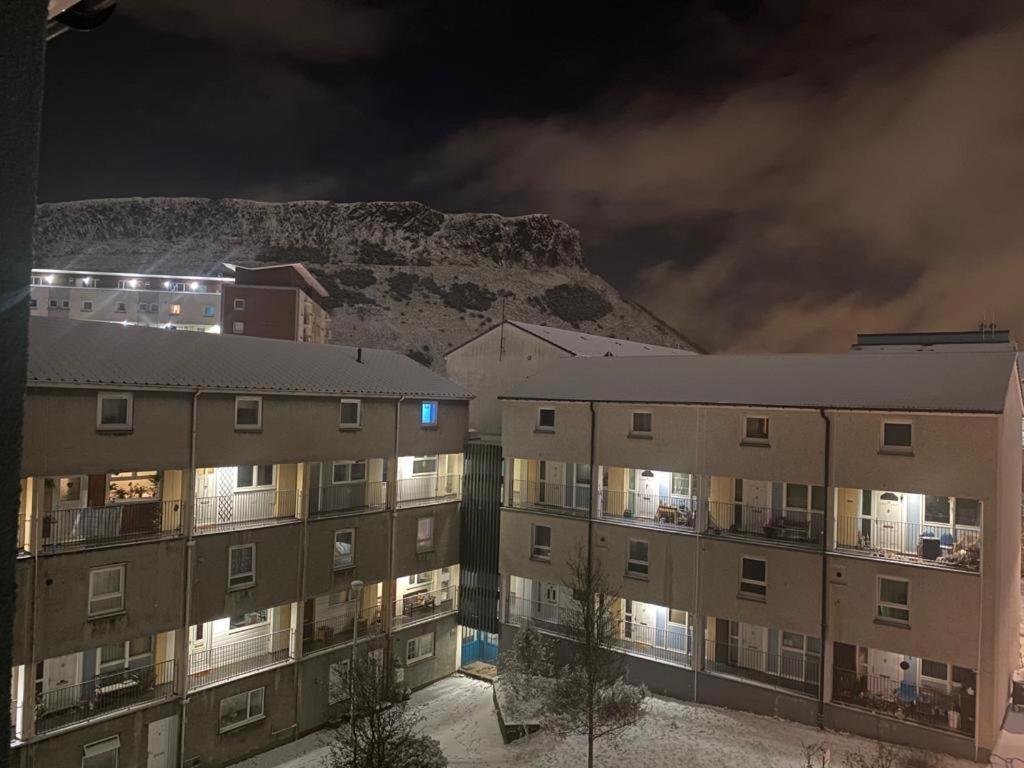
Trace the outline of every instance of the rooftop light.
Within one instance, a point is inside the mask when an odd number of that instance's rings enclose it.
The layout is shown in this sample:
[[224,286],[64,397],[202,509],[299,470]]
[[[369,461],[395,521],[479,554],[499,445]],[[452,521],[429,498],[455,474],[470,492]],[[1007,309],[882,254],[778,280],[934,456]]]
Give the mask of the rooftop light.
[[190,283],[190,289],[193,291],[197,291],[199,287],[199,283],[194,281]]
[[44,279],[48,284],[52,284],[54,280],[54,276],[52,275],[46,275]]

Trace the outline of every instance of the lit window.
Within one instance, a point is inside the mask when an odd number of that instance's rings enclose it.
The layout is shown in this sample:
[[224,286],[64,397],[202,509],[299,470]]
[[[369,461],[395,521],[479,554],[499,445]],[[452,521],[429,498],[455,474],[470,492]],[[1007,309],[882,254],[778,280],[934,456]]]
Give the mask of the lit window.
[[242,298],[236,298],[233,302],[233,306],[234,310],[241,311],[246,310],[246,299]]
[[116,393],[102,392],[97,394],[97,430],[131,430],[133,426],[133,395],[129,393]]
[[741,574],[739,592],[744,595],[765,598],[767,593],[766,570],[766,561],[761,559],[741,557]]
[[235,334],[245,334],[245,329],[244,322],[238,321],[234,321],[232,324],[232,332]]
[[419,553],[430,551],[434,549],[434,519],[431,515],[430,517],[422,517],[417,520],[417,527],[416,550]]
[[631,426],[631,430],[630,434],[634,436],[648,436],[652,434],[652,414],[649,412],[636,411],[632,413]]
[[361,400],[347,399],[340,400],[339,421],[339,426],[343,428],[356,428],[360,426],[361,420]]
[[205,305],[203,308],[203,317],[211,318],[215,316],[215,307],[211,305]]
[[422,426],[436,426],[438,415],[438,403],[435,401],[423,401],[421,404],[421,415],[420,417]]
[[240,430],[258,430],[262,428],[262,398],[250,396],[237,396],[235,402],[235,429]]
[[229,630],[238,630],[267,623],[269,620],[267,609],[261,609],[235,615],[232,615],[229,619]]
[[228,589],[240,589],[254,586],[256,582],[255,560],[256,544],[237,545],[229,547],[229,562]]
[[336,531],[334,535],[334,547],[333,566],[334,570],[340,570],[354,566],[354,548],[355,532],[352,528],[347,530]]
[[82,301],[82,305],[81,310],[83,312],[92,312],[93,308],[93,301]]
[[769,421],[768,417],[762,416],[745,416],[744,439],[745,442],[765,443],[769,442]]
[[264,718],[264,687],[256,689],[226,697],[220,701],[219,718],[219,729],[222,733]]
[[671,494],[674,496],[689,497],[691,486],[691,475],[683,473],[672,473],[672,479]]
[[912,451],[912,424],[909,422],[883,422],[882,427],[882,449],[887,452],[908,453]]
[[878,577],[878,596],[877,615],[879,619],[901,623],[909,623],[909,584],[906,580]]
[[538,410],[537,429],[541,431],[554,431],[555,425],[555,408],[540,408]]
[[427,633],[408,640],[406,650],[406,662],[409,663],[434,656],[434,633]]
[[438,456],[421,456],[413,458],[412,471],[413,476],[433,475],[437,473]]
[[649,545],[647,541],[642,540],[628,539],[626,575],[630,576],[646,578],[649,572]]
[[542,525],[533,525],[531,557],[535,559],[544,560],[550,560],[551,550],[551,527]]
[[107,502],[155,499],[160,499],[162,474],[155,470],[112,473],[107,476]]
[[123,564],[89,570],[88,616],[94,617],[118,613],[124,609],[124,590],[125,568]]
[[120,743],[119,736],[115,736],[87,744],[83,746],[83,753],[81,768],[118,768]]
[[268,464],[266,465],[241,465],[236,468],[236,489],[265,489],[274,487],[274,465]]
[[175,303],[169,305],[169,314],[177,316],[181,314],[182,308],[180,304]]

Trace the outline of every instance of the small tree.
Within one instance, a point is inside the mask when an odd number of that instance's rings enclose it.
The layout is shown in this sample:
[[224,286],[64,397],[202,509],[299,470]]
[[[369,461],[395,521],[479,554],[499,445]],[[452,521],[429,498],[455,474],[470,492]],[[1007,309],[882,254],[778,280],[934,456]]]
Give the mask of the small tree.
[[355,718],[348,726],[336,729],[323,762],[324,768],[445,768],[447,761],[437,741],[419,732],[417,728],[422,718],[408,712],[401,691],[379,662],[372,658],[358,660],[349,673],[348,687],[355,705]]
[[522,700],[538,698],[541,688],[554,672],[553,656],[550,641],[539,633],[531,624],[519,629],[515,636],[512,647],[501,655],[500,682],[508,693]]

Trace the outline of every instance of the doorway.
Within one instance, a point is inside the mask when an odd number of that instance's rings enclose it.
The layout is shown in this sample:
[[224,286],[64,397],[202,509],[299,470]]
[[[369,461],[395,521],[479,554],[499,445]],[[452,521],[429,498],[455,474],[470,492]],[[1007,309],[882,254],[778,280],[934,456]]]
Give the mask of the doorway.
[[177,764],[177,747],[178,715],[172,716],[151,722],[148,727],[147,752],[147,759],[146,768],[171,768]]

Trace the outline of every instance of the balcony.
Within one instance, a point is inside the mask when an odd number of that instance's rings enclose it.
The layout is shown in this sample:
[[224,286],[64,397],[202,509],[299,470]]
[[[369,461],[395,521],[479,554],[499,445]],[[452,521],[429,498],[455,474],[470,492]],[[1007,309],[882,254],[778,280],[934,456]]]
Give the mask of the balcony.
[[237,676],[249,674],[294,658],[291,647],[293,633],[289,627],[278,631],[264,633],[236,641],[215,643],[204,646],[201,641],[192,640],[189,656],[189,675],[188,686],[190,691],[202,687],[216,684]]
[[238,491],[234,493],[214,496],[200,496],[195,499],[194,527],[197,534],[217,532],[223,530],[269,524],[282,520],[296,517],[299,511],[300,492],[296,490],[263,489]]
[[654,493],[645,493],[638,491],[613,491],[604,488],[599,495],[599,517],[639,525],[655,526],[693,532],[696,528],[698,501],[696,497]]
[[45,553],[95,547],[125,542],[175,536],[181,534],[182,516],[182,502],[177,500],[151,501],[147,500],[73,509],[62,509],[45,512],[42,517],[40,548]]
[[868,709],[874,712],[973,737],[975,721],[975,701],[968,688],[954,685],[949,692],[885,676],[862,674],[847,669],[833,668],[833,701]]
[[981,529],[929,523],[920,523],[853,515],[837,515],[836,549],[853,552],[876,558],[916,563],[927,563],[969,571],[979,571],[981,560]]
[[392,628],[396,630],[454,612],[458,607],[458,585],[453,583],[448,586],[436,590],[422,591],[411,590],[404,593],[393,605]]
[[175,666],[174,659],[155,664],[97,676],[87,682],[53,688],[36,695],[35,703],[35,729],[37,734],[44,734],[69,725],[90,720],[95,717],[173,694]]
[[359,639],[377,636],[383,632],[381,609],[379,603],[361,609],[357,611],[344,607],[335,615],[304,622],[303,628],[303,653],[308,653],[330,647],[346,645],[353,642],[354,622],[358,625],[355,629]]
[[740,502],[708,501],[708,533],[775,540],[784,543],[819,549],[823,546],[824,514],[818,511],[802,509],[780,508],[747,504]]
[[773,653],[727,641],[710,640],[706,641],[705,669],[710,672],[745,679],[811,696],[817,696],[819,688],[820,660],[817,655],[804,655],[800,653]]
[[573,485],[543,481],[534,481],[517,478],[512,482],[512,507],[519,509],[544,511],[584,518],[588,517],[591,491],[589,486]]
[[309,513],[311,517],[339,515],[352,512],[379,511],[386,507],[387,499],[387,483],[382,481],[362,482],[324,486],[318,489],[318,495],[310,499],[310,508]]
[[402,477],[397,480],[397,486],[396,503],[398,507],[407,507],[420,506],[458,501],[461,499],[462,478],[461,474],[431,474],[422,476]]

